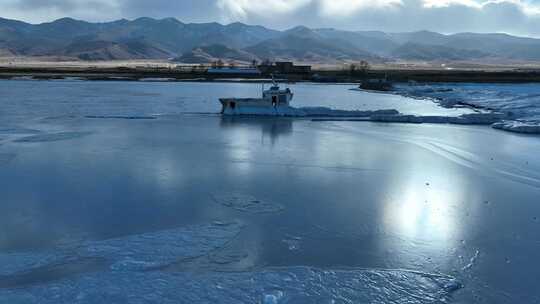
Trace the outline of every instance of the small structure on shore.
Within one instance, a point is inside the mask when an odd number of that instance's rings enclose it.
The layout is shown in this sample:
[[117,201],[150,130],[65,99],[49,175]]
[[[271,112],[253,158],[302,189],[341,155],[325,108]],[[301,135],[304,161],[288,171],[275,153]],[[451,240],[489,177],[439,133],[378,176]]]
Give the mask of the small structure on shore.
[[259,70],[264,74],[310,74],[312,70],[310,65],[296,65],[292,62],[276,62],[273,64],[262,64],[258,66]]

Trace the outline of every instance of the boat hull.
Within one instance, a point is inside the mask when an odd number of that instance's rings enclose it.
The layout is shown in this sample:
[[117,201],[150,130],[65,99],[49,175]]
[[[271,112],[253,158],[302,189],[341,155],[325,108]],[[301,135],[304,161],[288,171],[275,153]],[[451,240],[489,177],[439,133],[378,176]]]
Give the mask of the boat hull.
[[219,100],[222,105],[221,115],[250,115],[273,116],[297,116],[301,114],[298,109],[291,107],[288,105],[281,105],[273,103],[269,100],[260,98],[223,98]]

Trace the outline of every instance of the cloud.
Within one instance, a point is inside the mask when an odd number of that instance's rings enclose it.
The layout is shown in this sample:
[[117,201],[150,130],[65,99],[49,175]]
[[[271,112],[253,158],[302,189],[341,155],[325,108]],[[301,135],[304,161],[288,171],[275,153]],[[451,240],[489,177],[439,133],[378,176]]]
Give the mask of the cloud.
[[301,24],[313,27],[335,27],[347,29],[397,31],[412,31],[425,29],[447,33],[462,32],[505,32],[515,34],[540,36],[540,3],[523,0],[287,0],[217,0],[217,5],[224,19],[230,21],[238,20],[253,23],[261,23],[268,26],[280,28],[290,27]]
[[8,0],[0,0],[0,17],[10,18],[24,20],[32,22],[39,22],[50,21],[53,19],[69,16],[87,20],[101,20],[106,12],[105,16],[112,19],[121,15],[118,10],[116,1],[98,0]]
[[528,0],[151,0],[0,0],[0,16],[34,22],[41,22],[66,16],[93,21],[104,21],[121,18],[131,19],[143,16],[158,18],[175,17],[185,22],[207,22],[211,21],[226,22],[240,21],[281,29],[302,25],[313,27],[333,27],[356,30],[408,31],[421,30],[430,30],[448,33],[468,31],[473,32],[505,32],[515,34],[540,36],[540,1]]
[[191,22],[197,22],[220,21],[223,17],[223,13],[216,5],[216,0],[130,0],[108,0],[118,3],[123,16],[129,19],[140,17],[149,17],[158,18],[175,17],[182,21]]
[[322,0],[319,1],[320,11],[320,15],[330,17],[352,16],[356,13],[361,10],[370,9],[389,9],[396,8],[404,4],[401,0]]
[[351,15],[364,8],[390,8],[394,6],[402,4],[401,0],[218,0],[217,4],[224,12],[234,18],[246,19],[254,15],[260,16],[280,14],[292,15],[301,10],[309,9],[309,7],[317,7],[317,15],[322,16],[338,16]]
[[283,14],[292,13],[308,4],[310,4],[311,0],[259,0],[255,1],[251,0],[218,0],[217,3],[218,7],[228,14],[229,14],[234,18],[247,18],[249,14],[255,14],[259,15],[268,14]]

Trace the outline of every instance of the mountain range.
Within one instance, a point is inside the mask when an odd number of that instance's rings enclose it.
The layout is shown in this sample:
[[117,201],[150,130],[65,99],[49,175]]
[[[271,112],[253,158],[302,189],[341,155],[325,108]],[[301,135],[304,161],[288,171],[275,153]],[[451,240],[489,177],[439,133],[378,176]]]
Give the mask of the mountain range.
[[188,63],[206,63],[217,59],[246,62],[254,60],[290,60],[299,62],[330,63],[366,60],[370,62],[415,61],[472,61],[523,62],[540,60],[540,39],[519,37],[503,34],[462,33],[449,35],[426,31],[399,33],[388,33],[377,31],[347,31],[328,28],[313,29],[302,26],[282,31],[237,22],[226,25],[215,23],[183,23],[174,18],[156,19],[143,17],[133,20],[124,19],[105,23],[93,23],[67,18],[63,18],[49,23],[35,24],[0,18],[0,57],[25,56],[43,56],[69,59],[90,60],[167,59]]

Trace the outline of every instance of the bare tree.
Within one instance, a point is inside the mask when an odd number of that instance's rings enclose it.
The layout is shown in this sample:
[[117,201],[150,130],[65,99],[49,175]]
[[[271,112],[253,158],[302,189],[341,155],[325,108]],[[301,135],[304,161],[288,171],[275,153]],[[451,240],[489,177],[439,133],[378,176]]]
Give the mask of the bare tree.
[[351,75],[355,75],[358,68],[356,64],[355,63],[351,63],[349,66],[349,71]]
[[351,63],[349,67],[349,71],[351,76],[359,75],[366,76],[370,69],[370,66],[368,62],[363,60],[357,63]]
[[269,59],[265,59],[262,63],[261,65],[265,66],[269,66],[273,64],[272,63]]
[[359,71],[364,75],[366,75],[371,68],[369,63],[367,61],[361,60],[358,66]]
[[217,67],[219,68],[223,68],[225,64],[220,58],[217,62]]

